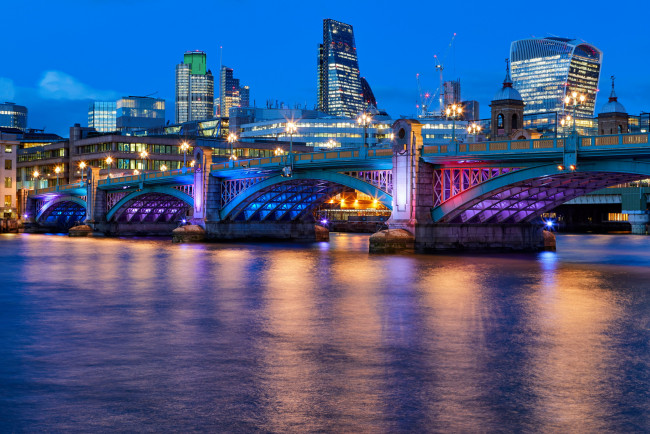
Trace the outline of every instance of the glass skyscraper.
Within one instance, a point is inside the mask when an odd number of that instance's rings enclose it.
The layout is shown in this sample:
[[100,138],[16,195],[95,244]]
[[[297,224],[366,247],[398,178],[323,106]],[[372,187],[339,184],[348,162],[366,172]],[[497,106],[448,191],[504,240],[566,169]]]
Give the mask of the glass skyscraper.
[[229,110],[233,107],[250,107],[250,91],[249,86],[240,86],[240,80],[234,77],[232,68],[222,66],[220,77],[220,112],[222,116],[229,116]]
[[88,116],[88,127],[94,128],[96,131],[104,133],[116,131],[116,102],[108,101],[94,101],[89,105]]
[[189,51],[184,54],[184,61],[176,66],[176,101],[175,112],[176,110],[175,122],[180,123],[213,118],[214,112],[214,79],[211,71],[206,68],[206,54],[201,51]]
[[565,107],[564,97],[574,91],[586,95],[585,103],[577,107],[576,117],[585,118],[593,118],[603,53],[592,45],[576,40],[554,37],[524,39],[512,42],[510,52],[512,79],[515,87],[520,93],[525,103],[524,114],[557,113],[561,115],[570,108]]
[[355,116],[366,107],[363,95],[353,29],[351,25],[343,23],[330,19],[325,19],[323,23],[323,43],[319,45],[318,64],[318,109],[331,115],[351,117]]
[[116,125],[118,130],[123,131],[134,131],[164,126],[165,122],[165,100],[157,98],[133,96],[124,97],[117,101]]
[[3,104],[0,103],[0,127],[15,128],[25,131],[27,127],[27,115],[28,111],[26,107],[10,102],[6,102]]

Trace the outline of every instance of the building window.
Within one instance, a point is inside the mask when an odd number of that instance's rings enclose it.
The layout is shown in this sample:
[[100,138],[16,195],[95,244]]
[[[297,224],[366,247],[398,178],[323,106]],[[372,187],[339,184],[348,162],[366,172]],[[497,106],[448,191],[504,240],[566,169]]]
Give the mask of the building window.
[[12,178],[10,177],[5,177],[5,188],[11,188],[12,186]]
[[622,126],[620,125],[618,125],[618,133],[621,134],[622,132]]
[[5,170],[11,170],[12,168],[12,160],[6,159],[5,162]]
[[5,153],[10,153],[12,152],[12,148],[11,145],[6,145],[5,148]]
[[512,129],[514,130],[518,128],[518,118],[517,114],[513,114],[512,117]]
[[504,118],[503,114],[499,114],[497,118],[497,128],[499,129],[503,129],[504,127]]
[[4,204],[5,208],[11,208],[12,204],[12,195],[5,195],[4,200]]

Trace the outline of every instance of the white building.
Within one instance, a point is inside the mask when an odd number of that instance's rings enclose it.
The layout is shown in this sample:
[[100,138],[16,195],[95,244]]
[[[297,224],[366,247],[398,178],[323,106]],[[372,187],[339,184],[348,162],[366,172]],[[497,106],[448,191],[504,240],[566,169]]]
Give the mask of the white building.
[[0,198],[2,207],[0,214],[0,218],[4,219],[17,218],[16,207],[17,207],[16,190],[16,160],[17,150],[19,143],[17,134],[0,132]]

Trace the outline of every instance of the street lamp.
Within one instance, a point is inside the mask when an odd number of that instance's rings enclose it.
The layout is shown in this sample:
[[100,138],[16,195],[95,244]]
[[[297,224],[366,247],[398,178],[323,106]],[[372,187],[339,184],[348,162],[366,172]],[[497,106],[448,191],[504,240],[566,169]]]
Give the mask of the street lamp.
[[167,171],[167,166],[164,164],[160,166],[160,169],[162,172]]
[[560,122],[560,123],[562,127],[562,137],[564,137],[566,132],[565,127],[567,127],[569,124],[572,118],[571,115],[567,115],[561,119]]
[[576,110],[578,105],[583,105],[586,99],[585,94],[579,94],[574,90],[569,97],[569,95],[566,96],[564,101],[566,105],[573,107],[573,133],[576,134]]
[[34,171],[32,174],[32,175],[34,179],[34,184],[35,192],[38,188],[38,179],[40,175],[41,174],[37,171],[39,170],[34,170]]
[[183,142],[180,147],[180,148],[183,152],[184,158],[184,162],[183,166],[185,169],[186,165],[186,156],[188,149],[189,151],[190,146],[187,142]]
[[235,155],[234,154],[234,147],[233,149],[234,144],[237,140],[237,135],[233,133],[230,133],[227,137],[227,141],[229,142],[230,146],[230,160],[235,160],[237,159]]
[[148,152],[146,150],[142,150],[139,155],[142,160],[142,173],[144,174],[146,168],[145,165],[145,161],[148,156]]
[[83,184],[84,178],[84,172],[87,165],[84,161],[81,161],[79,164],[79,165],[81,172],[81,181]]
[[325,143],[326,147],[331,148],[335,148],[337,144],[337,142],[331,138]]
[[55,168],[56,178],[56,184],[55,184],[58,188],[58,181],[60,172],[61,174],[62,168],[60,166],[56,166]]
[[455,123],[457,118],[459,118],[462,114],[463,109],[461,105],[457,104],[453,104],[446,107],[446,114],[447,118],[451,118],[453,122],[452,125],[452,145],[456,144],[455,131]]
[[278,147],[279,148],[276,148],[274,152],[275,156],[280,156],[284,154],[285,152],[282,148]]
[[483,128],[479,125],[475,123],[473,123],[469,125],[467,129],[468,130],[468,134],[476,136],[475,137],[475,141],[478,134],[482,129]]
[[191,161],[190,162],[190,167],[194,168],[196,163],[196,162],[197,161],[193,160]]
[[363,126],[364,129],[363,142],[364,149],[367,148],[367,128],[370,123],[371,123],[372,119],[372,118],[369,113],[366,113],[365,111],[361,113],[357,119],[358,124]]
[[107,179],[110,179],[110,171],[111,165],[113,162],[114,161],[112,157],[108,156],[105,160],[105,161],[107,165],[108,170],[107,171]]
[[297,132],[297,126],[295,122],[291,121],[286,123],[286,127],[285,129],[286,133],[290,135],[290,147],[289,151],[290,157],[293,153],[292,146],[293,135]]

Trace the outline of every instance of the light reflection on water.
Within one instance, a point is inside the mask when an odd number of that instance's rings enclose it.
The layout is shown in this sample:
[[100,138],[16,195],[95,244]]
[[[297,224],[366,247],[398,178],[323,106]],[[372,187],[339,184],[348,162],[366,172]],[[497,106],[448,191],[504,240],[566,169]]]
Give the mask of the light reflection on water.
[[76,239],[51,236],[0,236],[0,420],[7,431],[140,430],[384,431],[641,431],[650,429],[650,342],[650,238],[635,236],[558,236],[558,251],[533,255],[368,255],[366,235],[332,235],[331,242],[308,245],[268,244],[220,244],[178,245],[156,240]]

